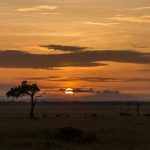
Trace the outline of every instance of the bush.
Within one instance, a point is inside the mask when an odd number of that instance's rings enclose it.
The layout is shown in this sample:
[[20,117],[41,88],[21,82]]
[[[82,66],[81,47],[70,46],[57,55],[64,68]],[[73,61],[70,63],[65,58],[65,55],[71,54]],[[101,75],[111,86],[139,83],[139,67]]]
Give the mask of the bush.
[[29,148],[32,147],[32,143],[30,142],[22,142],[21,143],[17,143],[16,142],[15,147],[25,148]]
[[59,141],[65,142],[69,143],[67,142],[80,143],[87,143],[94,142],[96,139],[96,135],[94,134],[88,134],[81,130],[81,129],[69,127],[64,127],[66,128],[62,128],[55,130],[57,131],[51,132],[46,132],[48,133],[48,137],[51,139]]
[[95,117],[96,119],[97,115],[98,114],[91,114],[91,117]]
[[146,113],[145,116],[150,117],[150,114],[148,113]]
[[64,147],[59,143],[55,142],[51,142],[47,141],[49,142],[45,141],[43,144],[43,148],[46,149],[62,149]]

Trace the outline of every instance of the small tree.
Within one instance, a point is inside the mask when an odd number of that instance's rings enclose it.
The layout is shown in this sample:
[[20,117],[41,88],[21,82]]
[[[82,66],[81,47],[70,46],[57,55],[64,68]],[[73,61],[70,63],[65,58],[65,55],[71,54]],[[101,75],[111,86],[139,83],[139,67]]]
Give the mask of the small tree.
[[25,96],[30,96],[31,99],[30,100],[31,107],[30,114],[30,119],[33,119],[34,117],[34,110],[35,106],[38,101],[38,98],[42,96],[42,93],[41,95],[37,95],[38,92],[40,92],[40,88],[36,85],[38,84],[31,84],[26,81],[21,82],[21,85],[18,86],[10,89],[6,94],[7,97],[17,98]]
[[136,106],[137,116],[140,116],[140,109],[142,104],[140,102],[136,102]]

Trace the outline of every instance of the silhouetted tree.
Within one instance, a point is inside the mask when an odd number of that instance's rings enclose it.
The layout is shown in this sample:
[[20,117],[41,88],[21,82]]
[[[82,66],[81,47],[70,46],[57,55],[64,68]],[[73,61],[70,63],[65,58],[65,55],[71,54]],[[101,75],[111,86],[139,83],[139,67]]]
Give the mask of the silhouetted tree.
[[140,102],[136,102],[136,104],[137,116],[140,116],[140,109],[142,104]]
[[40,90],[40,89],[37,84],[31,84],[26,81],[21,82],[21,85],[18,86],[10,89],[6,94],[7,97],[17,98],[25,96],[30,96],[31,99],[30,100],[31,107],[30,114],[30,119],[33,119],[34,117],[34,108],[37,102],[38,102],[38,98],[42,96],[44,94],[38,95],[36,94],[41,91]]

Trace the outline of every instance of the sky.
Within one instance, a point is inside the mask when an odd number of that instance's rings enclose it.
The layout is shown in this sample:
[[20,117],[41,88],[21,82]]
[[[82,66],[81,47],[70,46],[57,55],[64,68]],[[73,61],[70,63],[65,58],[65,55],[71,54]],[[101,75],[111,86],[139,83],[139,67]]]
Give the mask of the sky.
[[92,88],[96,90],[102,90],[106,89],[113,90],[118,90],[125,93],[138,94],[150,94],[150,28],[150,0],[28,0],[24,1],[18,0],[1,0],[0,3],[0,59],[0,93],[4,94],[10,87],[16,85],[23,80],[27,80],[38,84],[43,89],[47,89],[53,92],[60,88]]

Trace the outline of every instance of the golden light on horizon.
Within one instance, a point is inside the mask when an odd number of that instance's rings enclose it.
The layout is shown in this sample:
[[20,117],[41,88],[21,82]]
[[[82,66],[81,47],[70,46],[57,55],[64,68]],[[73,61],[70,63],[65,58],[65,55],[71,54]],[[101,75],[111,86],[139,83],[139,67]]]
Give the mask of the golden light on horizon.
[[73,89],[72,88],[68,88],[65,90],[65,94],[71,94],[69,95],[73,94]]
[[147,12],[149,9],[150,5],[147,0],[138,1],[137,3],[133,0],[113,0],[94,0],[74,0],[64,1],[66,0],[48,1],[38,0],[38,4],[36,0],[27,0],[22,3],[17,0],[0,0],[0,17],[1,21],[0,36],[0,93],[2,92],[4,96],[6,91],[12,86],[16,85],[21,81],[28,80],[39,85],[43,88],[50,89],[59,87],[63,89],[63,94],[69,97],[82,94],[73,90],[66,90],[71,88],[74,89],[78,88],[99,90],[104,89],[117,89],[124,92],[134,93],[149,94],[150,92],[150,85],[146,83],[149,82],[150,71],[149,67],[150,61],[149,55],[150,51],[150,31],[149,33],[150,16]]

